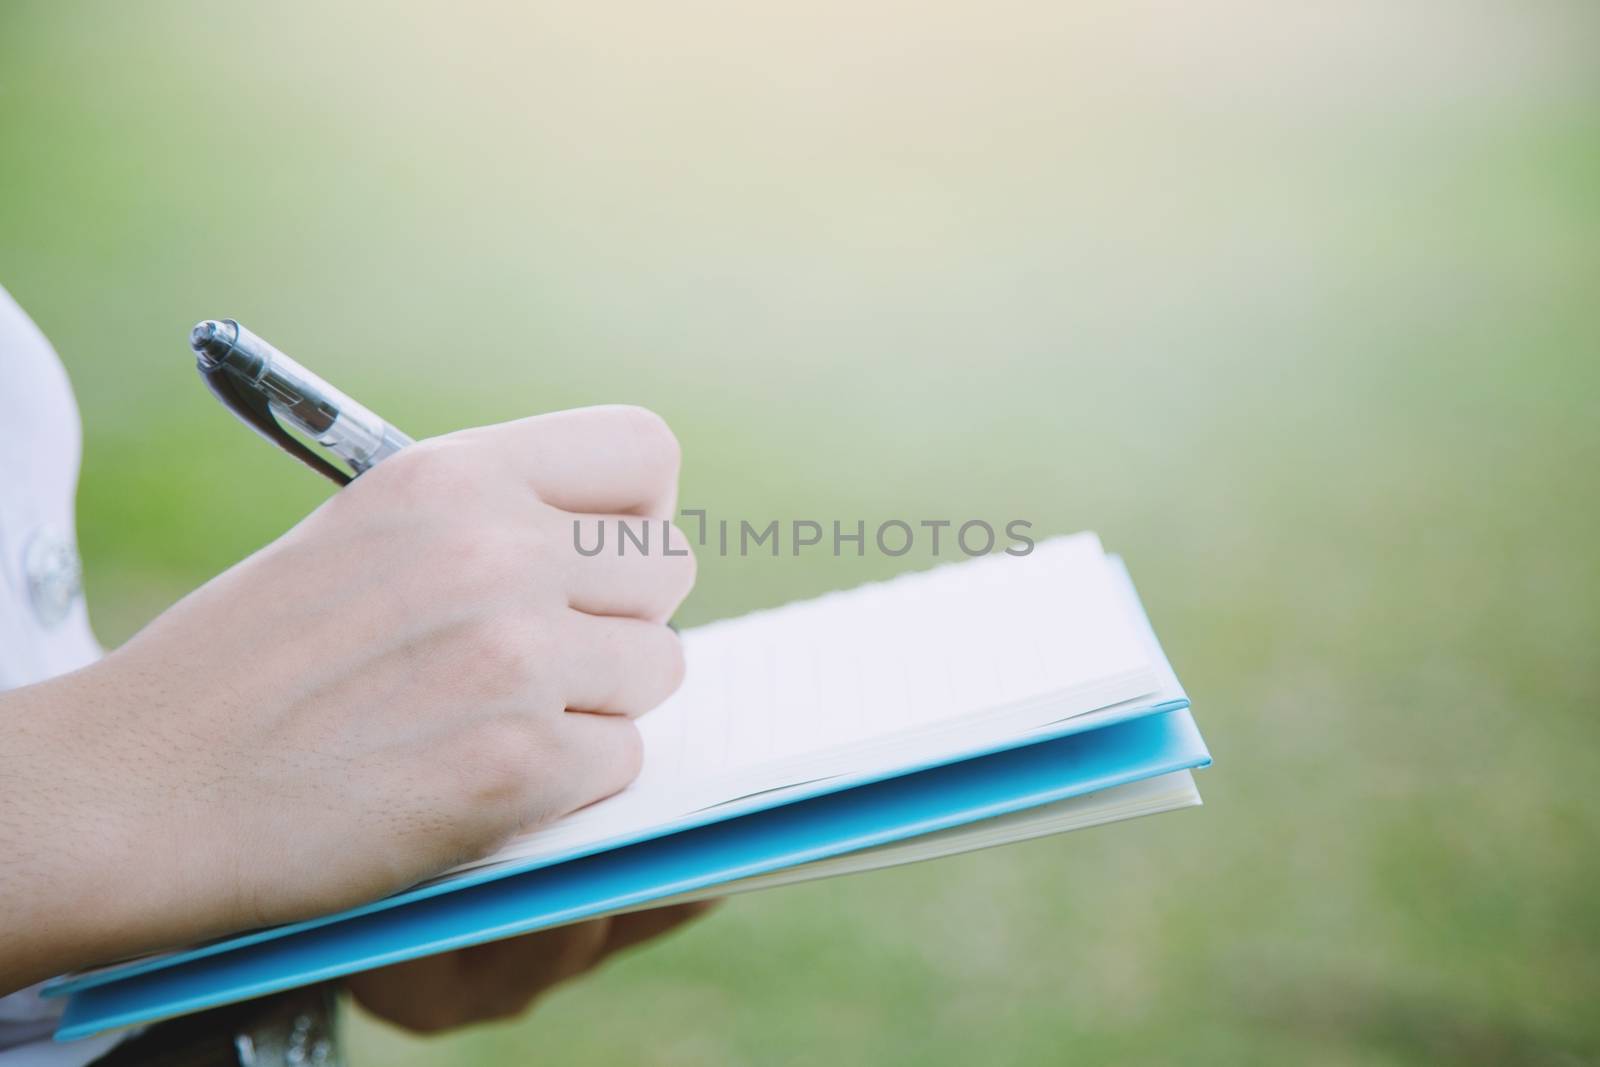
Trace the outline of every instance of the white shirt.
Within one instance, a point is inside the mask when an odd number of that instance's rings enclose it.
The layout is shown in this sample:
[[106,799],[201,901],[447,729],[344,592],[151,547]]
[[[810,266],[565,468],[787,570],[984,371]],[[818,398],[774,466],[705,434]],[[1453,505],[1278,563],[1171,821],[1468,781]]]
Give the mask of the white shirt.
[[[44,336],[4,289],[0,289],[0,690],[33,683],[81,667],[98,658],[100,651],[89,626],[78,577],[73,506],[81,449],[80,421],[67,376]],[[121,1039],[115,1034],[64,1044],[49,1039],[63,1003],[40,999],[35,989],[0,998],[0,1067],[80,1067],[105,1053]],[[4,743],[5,723],[0,720],[0,744]]]

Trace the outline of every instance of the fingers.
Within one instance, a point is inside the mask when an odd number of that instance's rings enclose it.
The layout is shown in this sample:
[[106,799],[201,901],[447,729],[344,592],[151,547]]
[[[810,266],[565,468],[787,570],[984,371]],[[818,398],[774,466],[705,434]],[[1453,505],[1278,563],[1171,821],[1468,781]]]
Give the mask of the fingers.
[[643,408],[615,405],[562,411],[463,432],[461,439],[492,444],[493,454],[514,465],[520,475],[545,502],[565,511],[579,513],[615,513],[666,518],[674,512],[680,457],[678,442],[662,418]]
[[367,1011],[415,1033],[432,1033],[473,1023],[519,1016],[543,993],[594,968],[613,954],[656,937],[705,912],[714,902],[706,901],[589,920],[353,975],[346,980],[347,987]]
[[518,937],[471,947],[462,951],[463,963],[470,965],[474,1001],[480,993],[490,993],[490,1003],[481,1005],[484,1017],[507,1017],[521,1013],[543,992],[590,969],[603,952],[609,934],[610,919],[601,918],[538,931]]
[[613,917],[606,941],[596,960],[654,939],[706,913],[720,902],[716,900],[706,900],[655,908]]
[[613,955],[654,939],[709,911],[718,901],[708,900],[583,921],[463,950],[463,960],[477,987],[498,991],[494,1000],[484,1005],[485,1017],[504,1017],[520,1013],[543,992],[591,970]]
[[[491,968],[495,985],[510,992],[517,1002],[514,1011],[520,1011],[538,995],[553,986],[590,971],[614,954],[654,939],[708,912],[718,901],[710,900],[655,908],[632,913],[582,921],[493,944]],[[487,944],[467,953],[492,949]]]
[[[547,936],[543,945],[529,946],[533,951],[522,954],[523,964],[532,963],[532,982],[537,984],[537,992],[587,972],[604,957],[613,919],[601,918],[544,931]],[[530,976],[518,975],[511,980],[527,983]]]
[[410,793],[441,798],[426,810],[451,810],[460,813],[452,822],[451,863],[483,856],[504,842],[509,835],[542,826],[622,791],[637,777],[643,762],[643,741],[633,720],[623,715],[571,712],[537,715],[509,712],[474,720],[444,739],[420,738],[419,747],[444,774],[440,786],[430,794],[411,786]]
[[679,635],[663,625],[638,619],[597,616],[574,610],[567,617],[561,666],[563,696],[568,710],[638,716],[657,706],[681,685],[686,667]]
[[693,586],[697,567],[687,535],[664,519],[645,519],[614,515],[577,515],[562,518],[572,532],[576,562],[568,576],[570,606],[592,615],[629,616],[663,623],[671,617]]
[[642,740],[633,721],[623,716],[575,712],[562,715],[561,736],[561,758],[567,761],[559,778],[566,795],[559,799],[560,814],[566,814],[613,795],[625,788],[638,774],[643,758]]

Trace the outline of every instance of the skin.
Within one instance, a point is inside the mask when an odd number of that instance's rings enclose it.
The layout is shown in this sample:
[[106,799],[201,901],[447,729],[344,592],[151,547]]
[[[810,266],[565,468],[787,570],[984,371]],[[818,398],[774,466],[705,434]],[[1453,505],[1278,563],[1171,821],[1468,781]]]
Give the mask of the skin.
[[367,1011],[416,1033],[433,1034],[472,1024],[521,1016],[546,990],[591,970],[613,954],[655,938],[701,914],[711,906],[712,902],[679,905],[585,922],[422,959],[350,977],[346,986]]
[[[666,520],[674,510],[680,451],[664,421],[641,408],[603,407],[546,415],[423,441],[364,475],[280,538],[194,592],[94,666],[0,697],[0,992],[123,956],[341,909],[399,890],[623,788],[638,772],[642,748],[634,719],[667,698],[683,678],[682,646],[665,623],[694,583],[692,555],[581,555],[573,549],[573,522]],[[359,976],[350,986],[380,1016],[427,1031],[518,1011],[543,989],[684,920],[694,909],[667,910],[587,923]]]

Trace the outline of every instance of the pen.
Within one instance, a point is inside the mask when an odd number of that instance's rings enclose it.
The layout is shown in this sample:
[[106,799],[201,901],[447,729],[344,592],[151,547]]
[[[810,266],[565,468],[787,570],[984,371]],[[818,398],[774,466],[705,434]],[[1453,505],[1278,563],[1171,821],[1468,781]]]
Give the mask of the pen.
[[[412,443],[413,439],[233,320],[204,320],[191,329],[190,342],[199,371],[209,388],[230,411],[268,440],[341,486]],[[333,453],[349,467],[348,473],[318,454],[284,428],[285,423]]]
[[[228,409],[268,440],[341,486],[412,443],[413,439],[231,319],[202,321],[191,330],[190,341],[199,371],[209,388]],[[323,458],[282,427],[279,418],[329,450],[350,467],[349,474]],[[670,620],[667,625],[677,633],[679,627]]]

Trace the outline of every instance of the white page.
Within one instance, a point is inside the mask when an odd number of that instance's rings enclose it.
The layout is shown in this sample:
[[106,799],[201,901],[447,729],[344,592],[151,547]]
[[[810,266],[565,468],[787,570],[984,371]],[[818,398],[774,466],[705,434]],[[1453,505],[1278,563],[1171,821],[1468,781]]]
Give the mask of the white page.
[[693,629],[683,635],[688,666],[685,683],[673,697],[639,721],[646,751],[641,775],[625,792],[523,837],[473,866],[556,853],[670,823],[694,811],[758,793],[843,774],[908,766],[952,744],[975,748],[1158,690],[1160,683],[1143,628],[1093,533],[1042,541],[1027,557],[997,555],[938,567]]

